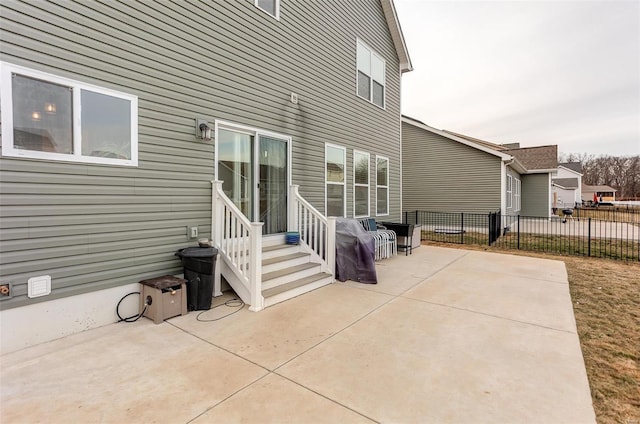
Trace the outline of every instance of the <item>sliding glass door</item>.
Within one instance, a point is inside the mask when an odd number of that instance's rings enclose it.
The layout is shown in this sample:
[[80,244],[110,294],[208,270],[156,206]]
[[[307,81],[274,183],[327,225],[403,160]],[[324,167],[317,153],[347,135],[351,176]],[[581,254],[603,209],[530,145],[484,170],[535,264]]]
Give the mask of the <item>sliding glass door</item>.
[[253,177],[252,154],[254,141],[254,137],[250,134],[220,129],[218,133],[218,179],[223,181],[223,190],[226,194],[240,210],[244,215],[253,220]]
[[287,197],[289,176],[288,171],[288,139],[275,137],[270,135],[263,135],[257,131],[246,131],[219,128],[218,133],[218,179],[223,181],[223,189],[225,193],[234,203],[250,220],[264,222],[263,234],[271,234],[282,233],[287,230]]
[[263,234],[281,233],[287,231],[287,196],[288,186],[287,163],[287,144],[286,140],[263,136],[259,136],[259,146],[258,150],[259,160],[259,220],[264,223]]

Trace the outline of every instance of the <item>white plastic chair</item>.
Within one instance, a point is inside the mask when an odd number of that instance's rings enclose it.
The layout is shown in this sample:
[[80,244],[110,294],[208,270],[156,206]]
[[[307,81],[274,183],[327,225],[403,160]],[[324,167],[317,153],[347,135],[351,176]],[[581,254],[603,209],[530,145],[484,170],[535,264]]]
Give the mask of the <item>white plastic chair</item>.
[[376,261],[388,258],[393,255],[397,255],[397,239],[395,231],[385,229],[384,227],[380,228],[375,221],[375,219],[369,218],[360,221],[364,228],[372,234],[375,240],[376,247],[375,252],[375,259]]

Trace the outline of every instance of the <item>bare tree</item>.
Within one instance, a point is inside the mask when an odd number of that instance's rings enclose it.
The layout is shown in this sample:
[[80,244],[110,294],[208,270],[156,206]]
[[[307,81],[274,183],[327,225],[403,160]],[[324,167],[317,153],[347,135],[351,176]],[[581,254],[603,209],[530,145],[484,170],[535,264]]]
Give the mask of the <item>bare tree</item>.
[[571,153],[569,154],[561,154],[559,158],[560,162],[579,162],[582,164],[583,176],[583,183],[590,185],[607,185],[617,189],[617,198],[640,198],[640,155],[632,156],[614,156],[606,155],[596,156],[585,153]]

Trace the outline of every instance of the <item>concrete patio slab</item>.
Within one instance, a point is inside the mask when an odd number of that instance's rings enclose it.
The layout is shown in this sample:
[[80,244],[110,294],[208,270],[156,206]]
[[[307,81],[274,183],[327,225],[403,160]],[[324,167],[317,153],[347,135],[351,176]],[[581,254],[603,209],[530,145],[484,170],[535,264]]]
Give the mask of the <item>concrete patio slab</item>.
[[[427,422],[450,423],[596,422],[574,319],[564,266],[561,262],[423,246],[407,257],[400,255],[377,265],[379,284],[335,283],[256,313],[243,309],[220,307],[201,314],[198,310],[155,326],[148,318],[131,324],[119,323],[0,356],[0,423],[143,422],[199,423],[212,422]],[[215,300],[216,305],[232,297],[231,293]]]
[[468,253],[468,251],[456,249],[441,248],[433,250],[429,250],[428,254],[421,254],[405,256],[401,251],[398,255],[376,263],[376,271],[378,279],[378,284],[363,284],[353,281],[348,281],[341,283],[347,286],[367,290],[398,296],[427,278],[437,273]]
[[197,419],[192,424],[217,423],[290,423],[294,424],[303,423],[372,423],[374,422],[336,403],[282,377],[275,374],[271,374],[248,387]]
[[477,269],[466,261],[453,265],[443,271],[425,280],[405,293],[405,297],[458,308],[570,332],[574,332],[576,327],[572,308],[565,306],[572,305],[568,285],[548,281]]
[[311,351],[304,354],[282,367],[277,372],[310,389],[339,402],[378,422],[544,423],[594,422],[586,374],[578,346],[578,335],[408,299],[398,298]]
[[[3,356],[1,364],[1,408],[0,423],[97,423],[188,422],[240,389],[263,377],[267,371],[167,324],[154,325],[152,321],[145,319],[131,324],[116,324],[57,340],[35,348],[37,355],[30,355],[30,348]],[[97,337],[86,337],[87,332]]]
[[335,283],[324,288],[273,306],[258,313],[253,313],[245,310],[230,319],[206,323],[197,321],[195,313],[169,320],[171,324],[215,345],[223,348],[268,369],[272,370],[348,326],[376,308],[392,299],[392,296],[376,293],[355,291]]
[[533,278],[544,281],[557,282],[567,285],[568,279],[566,268],[563,262],[559,261],[517,255],[501,254],[488,252],[468,251],[463,263],[456,265],[456,268],[462,267],[480,271],[496,272],[509,275]]

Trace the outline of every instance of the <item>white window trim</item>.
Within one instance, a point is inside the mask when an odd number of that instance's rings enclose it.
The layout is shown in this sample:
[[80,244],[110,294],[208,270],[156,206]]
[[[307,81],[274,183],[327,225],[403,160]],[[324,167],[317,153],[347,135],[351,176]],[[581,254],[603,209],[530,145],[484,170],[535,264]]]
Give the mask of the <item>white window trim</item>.
[[521,180],[517,178],[515,178],[515,192],[514,196],[515,198],[515,202],[514,211],[520,211],[521,209]]
[[275,0],[275,15],[272,15],[271,13],[259,6],[259,4],[258,0],[254,0],[254,5],[260,10],[265,13],[269,16],[279,21],[280,19],[280,0]]
[[[132,95],[84,83],[66,78],[4,62],[0,62],[0,90],[2,133],[2,156],[70,162],[111,165],[132,166],[138,166],[138,100],[137,96]],[[74,153],[70,154],[19,149],[14,148],[12,90],[12,73],[18,74],[52,83],[70,87],[73,89],[73,149]],[[80,102],[81,90],[89,91],[131,101],[131,159],[122,159],[87,156],[82,155],[81,124],[81,106]]]
[[[370,154],[367,152],[355,150],[353,152],[353,210],[354,218],[362,218],[370,216],[370,173]],[[365,155],[367,158],[367,165],[368,163],[367,172],[367,184],[362,184],[356,183],[356,154]],[[367,215],[356,215],[356,187],[367,187]]]
[[255,137],[262,136],[271,137],[279,139],[286,140],[288,144],[287,155],[288,179],[288,184],[290,187],[292,183],[291,176],[291,167],[292,145],[292,137],[287,135],[266,130],[259,128],[222,120],[215,120],[214,127],[214,146],[215,168],[214,176],[216,181],[218,178],[218,139],[218,133],[220,129],[244,133]]
[[[355,74],[356,80],[356,95],[360,98],[366,100],[370,103],[384,110],[386,109],[387,92],[386,89],[386,62],[384,58],[360,39],[356,37],[356,70]],[[383,105],[381,106],[373,102],[373,83],[374,79],[371,75],[367,75],[370,79],[370,99],[365,98],[359,94],[359,82],[358,71],[359,73],[358,64],[358,58],[357,54],[358,48],[358,44],[362,45],[365,48],[369,51],[371,55],[376,57],[381,60],[384,66],[384,81],[382,81],[383,90]],[[381,81],[376,81],[379,83]]]
[[[388,157],[376,155],[376,216],[390,216],[389,193],[390,168],[390,162]],[[378,181],[378,159],[382,159],[387,161],[387,180],[386,185],[380,185]],[[378,208],[378,188],[386,188],[386,201],[387,209],[386,213],[379,213]]]
[[511,175],[507,175],[506,188],[506,207],[507,209],[512,208],[512,181],[513,179]]
[[[251,153],[254,158],[257,154],[257,150],[259,147],[257,141],[260,136],[271,137],[287,141],[287,184],[290,189],[292,182],[292,164],[291,160],[292,156],[292,146],[293,142],[292,137],[282,134],[254,127],[221,120],[215,120],[214,127],[214,179],[219,181],[218,156],[218,142],[219,138],[218,134],[220,129],[246,134],[254,137],[253,149]],[[254,176],[259,175],[259,163],[254,163],[252,171]],[[254,193],[258,190],[258,181],[254,180],[250,186]],[[259,213],[258,208],[259,206],[256,202],[252,212],[256,217]],[[287,192],[287,203],[288,201],[289,194]]]
[[[345,147],[329,143],[325,143],[324,175],[325,173],[324,180],[325,181],[324,188],[324,199],[325,203],[324,206],[325,216],[329,216],[327,209],[327,184],[338,185],[343,185],[343,213],[342,217],[346,217],[347,206],[346,204],[346,178],[347,172],[346,165],[347,167],[346,156],[346,149]],[[330,147],[342,150],[343,154],[344,174],[344,181],[342,183],[336,182],[331,182],[327,181],[327,148]]]

